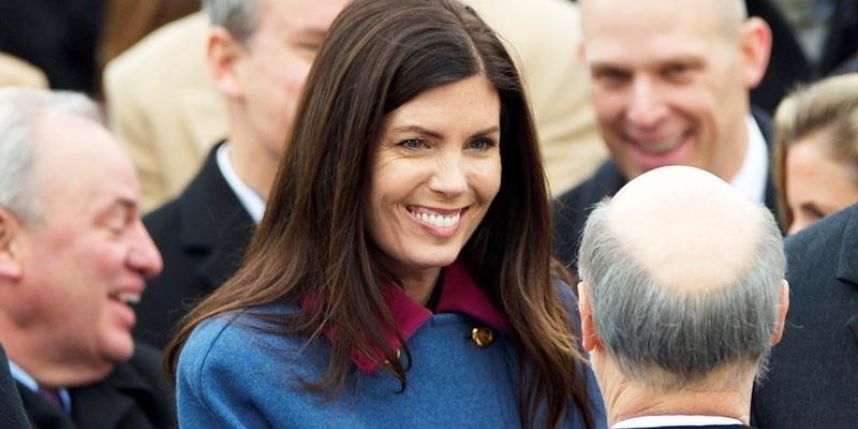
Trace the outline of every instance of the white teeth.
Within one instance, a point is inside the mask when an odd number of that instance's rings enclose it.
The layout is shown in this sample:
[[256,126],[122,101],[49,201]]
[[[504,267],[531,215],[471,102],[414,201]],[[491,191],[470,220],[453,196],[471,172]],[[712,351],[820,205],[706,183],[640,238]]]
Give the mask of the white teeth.
[[424,212],[418,213],[414,213],[412,212],[414,216],[423,222],[431,225],[444,228],[446,227],[450,227],[458,223],[460,219],[461,213],[456,213],[452,215],[446,216],[438,214],[432,214]]
[[140,294],[129,292],[121,292],[113,295],[114,298],[126,304],[130,304],[131,305],[139,303],[141,298]]

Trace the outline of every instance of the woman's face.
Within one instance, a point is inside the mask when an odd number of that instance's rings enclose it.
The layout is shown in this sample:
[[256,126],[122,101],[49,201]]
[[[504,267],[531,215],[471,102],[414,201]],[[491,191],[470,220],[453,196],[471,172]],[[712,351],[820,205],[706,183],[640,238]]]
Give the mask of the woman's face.
[[794,217],[789,227],[788,234],[793,234],[823,217],[847,207],[858,200],[858,188],[852,178],[850,168],[835,160],[821,139],[828,138],[827,133],[815,133],[794,143],[788,148],[786,158],[786,194],[788,206]]
[[427,90],[387,115],[371,168],[371,183],[367,231],[383,254],[382,264],[407,288],[410,284],[433,285],[441,268],[454,262],[462,249],[484,217],[501,184],[500,127],[500,103],[498,95],[488,80],[481,76],[475,76]]

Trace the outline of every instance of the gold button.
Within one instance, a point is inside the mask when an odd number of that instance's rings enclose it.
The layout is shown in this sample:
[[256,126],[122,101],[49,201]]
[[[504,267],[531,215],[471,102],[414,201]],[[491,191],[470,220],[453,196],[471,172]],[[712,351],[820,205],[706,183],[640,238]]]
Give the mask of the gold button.
[[[401,349],[396,349],[395,354],[395,358],[398,362],[401,358]],[[392,363],[387,359],[385,359],[384,363],[389,366],[392,366]]]
[[472,341],[479,347],[483,348],[489,346],[493,342],[494,338],[494,333],[491,328],[485,327],[477,327],[472,329],[471,336]]

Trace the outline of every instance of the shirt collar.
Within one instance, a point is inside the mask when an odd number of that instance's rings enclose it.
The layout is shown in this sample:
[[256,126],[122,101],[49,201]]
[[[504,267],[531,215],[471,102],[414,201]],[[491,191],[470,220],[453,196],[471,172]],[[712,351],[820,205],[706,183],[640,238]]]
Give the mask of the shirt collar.
[[[10,360],[8,360],[10,371],[13,378],[34,393],[38,393],[39,389],[38,383],[35,379],[19,366]],[[66,388],[58,388],[57,390],[65,412],[69,413],[71,409],[71,400],[69,392]]]
[[265,208],[265,201],[263,197],[243,181],[242,181],[233,168],[229,156],[229,143],[227,142],[216,149],[216,161],[220,171],[228,185],[235,194],[241,204],[249,214],[254,223],[259,224],[263,216]]
[[[440,298],[435,313],[457,312],[465,314],[498,330],[509,331],[508,321],[485,292],[479,287],[463,262],[457,261],[443,270],[443,280]],[[383,286],[382,294],[402,339],[407,341],[427,322],[432,318],[433,312],[410,298],[398,285],[388,283]],[[351,355],[353,363],[364,373],[373,373],[379,366],[374,359],[355,349]],[[385,331],[384,335],[392,349],[397,350],[402,346],[395,332]],[[325,335],[332,341],[336,341],[336,329],[325,329]],[[300,304],[305,308],[312,304],[312,300],[306,299]]]
[[750,201],[762,203],[764,202],[768,170],[768,152],[765,139],[758,125],[752,116],[748,114],[746,121],[748,143],[743,162],[739,170],[730,182],[731,186],[744,197]]
[[745,426],[740,420],[734,418],[718,416],[692,415],[663,415],[659,416],[645,416],[632,418],[621,421],[612,426],[612,429],[641,428],[656,428],[661,427],[684,426],[738,425]]

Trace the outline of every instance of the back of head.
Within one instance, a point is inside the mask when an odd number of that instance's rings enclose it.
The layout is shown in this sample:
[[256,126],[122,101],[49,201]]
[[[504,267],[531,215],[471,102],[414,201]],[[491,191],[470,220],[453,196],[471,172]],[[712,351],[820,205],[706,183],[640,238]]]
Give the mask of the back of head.
[[42,117],[54,114],[67,114],[87,118],[100,123],[102,119],[98,107],[84,95],[78,93],[19,88],[0,88],[0,206],[10,210],[26,222],[35,222],[42,216],[31,191],[33,156],[36,130]]
[[777,329],[782,282],[785,274],[785,261],[779,231],[769,210],[746,201],[725,182],[702,170],[678,166],[656,169],[633,180],[611,200],[600,204],[590,217],[584,231],[579,257],[580,278],[586,285],[596,333],[624,377],[655,391],[673,391],[715,383],[733,385],[755,373],[766,357]]

